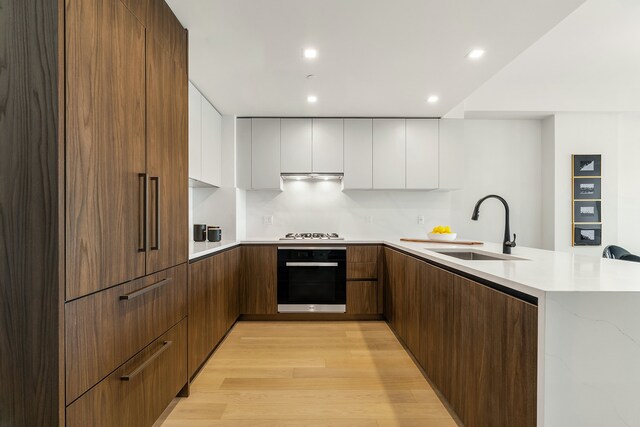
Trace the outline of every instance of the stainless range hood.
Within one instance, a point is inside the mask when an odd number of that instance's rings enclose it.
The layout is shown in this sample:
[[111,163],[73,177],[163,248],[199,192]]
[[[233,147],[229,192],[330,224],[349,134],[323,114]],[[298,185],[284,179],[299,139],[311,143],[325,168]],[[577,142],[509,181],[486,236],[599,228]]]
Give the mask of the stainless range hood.
[[295,180],[299,181],[303,180],[316,181],[327,181],[331,180],[336,181],[341,181],[343,178],[343,173],[281,173],[281,178],[284,180]]

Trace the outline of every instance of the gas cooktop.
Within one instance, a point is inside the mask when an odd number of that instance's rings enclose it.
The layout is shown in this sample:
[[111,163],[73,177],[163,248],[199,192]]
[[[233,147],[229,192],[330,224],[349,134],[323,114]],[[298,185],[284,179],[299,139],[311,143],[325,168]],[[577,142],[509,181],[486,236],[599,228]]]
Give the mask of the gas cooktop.
[[344,240],[344,238],[339,236],[337,233],[286,233],[285,237],[281,237],[280,240]]

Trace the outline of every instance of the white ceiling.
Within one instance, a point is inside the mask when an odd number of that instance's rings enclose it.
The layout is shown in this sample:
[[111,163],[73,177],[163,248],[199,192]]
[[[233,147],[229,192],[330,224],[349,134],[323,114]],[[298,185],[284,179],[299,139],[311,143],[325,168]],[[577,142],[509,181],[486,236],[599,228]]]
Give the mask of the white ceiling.
[[640,0],[589,0],[483,85],[464,102],[465,117],[507,117],[513,112],[529,112],[532,117],[557,112],[627,112],[640,111]]
[[[483,83],[580,5],[582,0],[260,0],[168,0],[169,4],[189,33],[189,56],[190,78],[223,114],[263,116],[441,116],[461,102]],[[483,59],[473,63],[463,56],[476,45],[488,51]],[[302,47],[318,47],[320,57],[311,62],[302,59]],[[424,102],[430,94],[437,94],[441,99],[436,105]],[[318,95],[318,103],[311,105],[305,101],[308,94]],[[307,81],[306,74],[314,74],[318,77]]]

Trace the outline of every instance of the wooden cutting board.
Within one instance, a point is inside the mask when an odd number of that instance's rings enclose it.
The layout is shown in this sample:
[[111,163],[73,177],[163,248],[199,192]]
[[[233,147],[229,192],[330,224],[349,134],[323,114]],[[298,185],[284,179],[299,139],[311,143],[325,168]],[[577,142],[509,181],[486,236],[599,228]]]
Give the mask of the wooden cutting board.
[[460,240],[460,241],[456,240],[452,241],[445,241],[425,239],[418,239],[404,238],[400,238],[401,241],[409,242],[432,243],[448,244],[461,245],[483,245],[483,242],[475,241],[464,241]]

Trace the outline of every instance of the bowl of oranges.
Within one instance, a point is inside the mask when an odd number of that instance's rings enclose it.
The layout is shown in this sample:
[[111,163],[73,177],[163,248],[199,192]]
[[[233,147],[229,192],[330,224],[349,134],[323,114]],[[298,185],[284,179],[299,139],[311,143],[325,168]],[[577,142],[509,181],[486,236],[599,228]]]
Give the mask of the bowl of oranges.
[[442,241],[453,241],[457,238],[457,233],[452,232],[450,226],[443,226],[439,225],[439,226],[434,227],[432,231],[428,235],[429,239],[433,240]]

